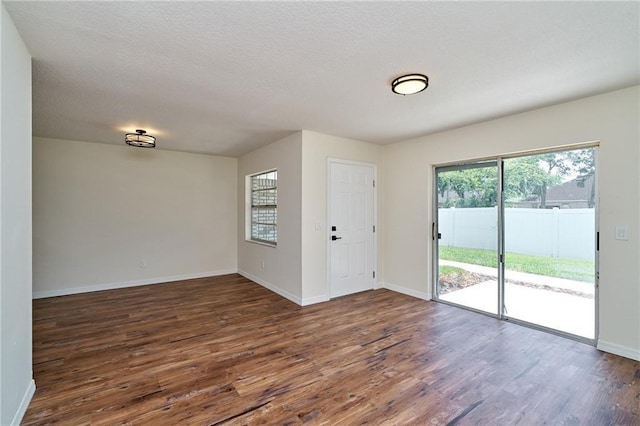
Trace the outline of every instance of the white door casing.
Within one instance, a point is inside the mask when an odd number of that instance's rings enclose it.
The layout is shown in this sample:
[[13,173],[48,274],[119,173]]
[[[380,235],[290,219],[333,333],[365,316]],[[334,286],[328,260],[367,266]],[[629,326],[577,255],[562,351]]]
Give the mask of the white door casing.
[[374,193],[375,165],[330,159],[328,165],[328,236],[329,240],[328,273],[330,297],[338,297],[374,288],[375,252],[375,210]]

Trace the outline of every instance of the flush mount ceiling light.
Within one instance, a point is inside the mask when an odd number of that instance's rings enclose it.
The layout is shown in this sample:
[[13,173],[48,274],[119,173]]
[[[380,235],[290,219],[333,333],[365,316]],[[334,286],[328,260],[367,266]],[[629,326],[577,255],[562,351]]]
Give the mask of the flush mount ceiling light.
[[428,76],[421,74],[408,74],[397,78],[391,83],[392,91],[397,94],[402,95],[409,95],[418,93],[424,90],[428,87]]
[[152,148],[156,147],[156,138],[150,135],[147,135],[145,130],[138,129],[133,133],[127,133],[125,136],[125,142],[129,145],[137,147]]

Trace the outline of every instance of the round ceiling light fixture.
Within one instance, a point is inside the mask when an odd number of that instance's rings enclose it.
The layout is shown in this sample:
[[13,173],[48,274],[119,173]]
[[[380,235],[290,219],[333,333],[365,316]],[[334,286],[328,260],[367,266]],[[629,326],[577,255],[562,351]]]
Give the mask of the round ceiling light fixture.
[[125,142],[129,145],[137,147],[150,148],[155,148],[156,144],[156,138],[150,135],[147,135],[145,130],[138,129],[133,133],[127,133],[125,136]]
[[409,95],[418,93],[425,90],[428,86],[428,76],[421,74],[409,74],[398,77],[391,84],[392,91],[397,94],[402,95]]

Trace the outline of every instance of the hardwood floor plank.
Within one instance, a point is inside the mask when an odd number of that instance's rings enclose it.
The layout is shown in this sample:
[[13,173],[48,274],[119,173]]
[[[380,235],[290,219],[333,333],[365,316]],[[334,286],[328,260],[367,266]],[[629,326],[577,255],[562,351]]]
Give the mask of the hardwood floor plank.
[[480,425],[547,424],[593,425],[607,424],[640,425],[640,362],[602,353],[586,345],[438,303],[427,302],[384,290],[365,292],[302,308],[236,274],[179,282],[35,300],[33,308],[34,372],[37,390],[23,421],[23,425],[64,424],[80,425],[149,424],[240,425],[245,424],[320,425],[385,424],[394,425]]

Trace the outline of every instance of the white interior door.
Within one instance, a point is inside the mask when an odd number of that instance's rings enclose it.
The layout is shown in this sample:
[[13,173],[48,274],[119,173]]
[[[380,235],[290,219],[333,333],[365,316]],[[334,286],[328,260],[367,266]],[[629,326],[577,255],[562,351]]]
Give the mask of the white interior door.
[[348,163],[331,160],[329,161],[329,272],[331,297],[337,297],[362,291],[374,289],[374,231],[374,166]]

